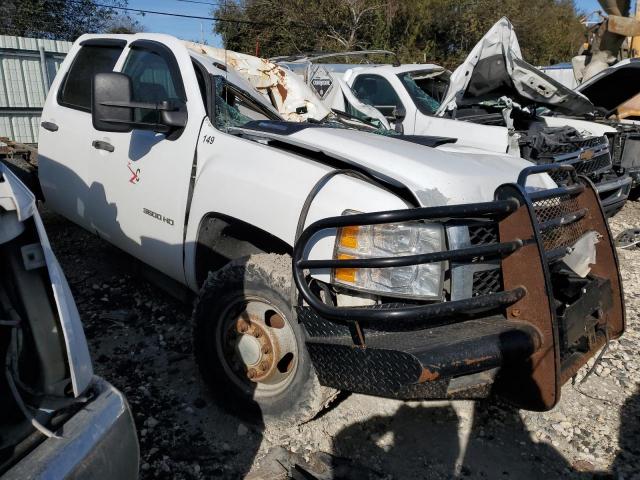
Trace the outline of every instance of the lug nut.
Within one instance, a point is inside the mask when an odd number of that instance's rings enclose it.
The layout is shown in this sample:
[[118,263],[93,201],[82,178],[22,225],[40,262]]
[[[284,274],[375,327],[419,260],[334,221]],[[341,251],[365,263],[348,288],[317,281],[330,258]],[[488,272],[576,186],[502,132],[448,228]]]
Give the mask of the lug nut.
[[263,345],[261,349],[261,352],[266,355],[270,353],[270,349],[268,345]]
[[254,369],[250,369],[247,373],[248,378],[251,379],[255,378],[257,374],[257,373]]
[[264,361],[263,360],[260,364],[260,368],[262,371],[266,371],[267,370],[269,366],[268,362]]

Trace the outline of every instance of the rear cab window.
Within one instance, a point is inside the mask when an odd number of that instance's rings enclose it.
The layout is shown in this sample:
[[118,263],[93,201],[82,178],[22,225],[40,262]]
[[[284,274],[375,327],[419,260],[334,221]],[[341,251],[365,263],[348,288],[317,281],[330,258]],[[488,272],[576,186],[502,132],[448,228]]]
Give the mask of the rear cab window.
[[58,92],[58,103],[63,106],[74,109],[90,112],[91,108],[91,84],[94,76],[99,73],[111,73],[126,44],[126,41],[89,40],[82,43],[80,49],[75,57],[69,70],[66,75]]

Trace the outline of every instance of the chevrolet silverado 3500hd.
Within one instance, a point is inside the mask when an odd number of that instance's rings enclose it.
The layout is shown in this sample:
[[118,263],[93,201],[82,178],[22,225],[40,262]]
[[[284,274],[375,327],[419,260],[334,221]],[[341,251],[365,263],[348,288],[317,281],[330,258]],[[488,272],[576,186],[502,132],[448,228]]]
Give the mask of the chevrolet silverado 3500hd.
[[[561,385],[607,341],[624,331],[624,306],[615,250],[594,186],[568,165],[533,165],[513,155],[479,155],[427,147],[430,138],[398,139],[326,124],[286,122],[253,87],[220,62],[189,49],[180,40],[164,35],[143,33],[132,35],[84,35],[73,45],[52,86],[43,111],[39,148],[39,179],[47,206],[199,294],[194,313],[194,345],[200,370],[221,403],[245,416],[260,412],[265,422],[293,424],[311,419],[340,389],[403,399],[477,398],[497,394],[526,409],[547,410],[559,402]],[[563,181],[556,185],[547,172],[564,172]]]

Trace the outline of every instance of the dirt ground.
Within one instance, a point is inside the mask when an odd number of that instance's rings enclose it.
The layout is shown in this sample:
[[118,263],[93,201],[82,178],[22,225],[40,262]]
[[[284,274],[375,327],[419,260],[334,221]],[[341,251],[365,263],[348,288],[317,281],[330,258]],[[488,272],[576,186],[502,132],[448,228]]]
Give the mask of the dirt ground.
[[[485,478],[489,479],[592,478],[640,479],[640,319],[640,249],[619,250],[627,307],[627,332],[620,341],[612,341],[595,373],[583,385],[565,385],[559,406],[547,413],[522,412],[495,402],[403,402],[358,395],[341,395],[328,411],[307,424],[289,430],[265,433],[261,427],[245,424],[217,408],[211,397],[225,392],[210,392],[201,381],[192,357],[190,315],[192,306],[182,304],[134,272],[129,257],[53,213],[44,212],[44,219],[53,247],[66,273],[82,317],[92,353],[95,370],[127,395],[135,417],[141,448],[141,478],[241,478],[250,472],[268,471],[275,447],[281,446],[303,459],[322,451],[346,460],[343,478],[409,479],[428,478]],[[640,224],[640,202],[631,202],[610,222],[614,233]]]

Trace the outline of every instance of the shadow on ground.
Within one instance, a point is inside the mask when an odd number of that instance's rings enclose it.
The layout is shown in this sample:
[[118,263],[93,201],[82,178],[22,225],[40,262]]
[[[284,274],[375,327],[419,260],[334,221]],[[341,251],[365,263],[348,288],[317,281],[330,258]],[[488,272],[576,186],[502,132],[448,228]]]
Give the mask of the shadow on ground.
[[[640,472],[640,391],[629,398],[621,410],[621,423],[619,441],[620,449],[610,471],[604,472],[593,471],[587,463],[577,462],[573,465],[553,446],[545,442],[533,442],[517,410],[491,401],[477,402],[473,409],[455,408],[450,404],[443,406],[402,405],[394,415],[373,417],[346,427],[335,436],[333,446],[336,456],[332,462],[335,472],[342,467],[343,475],[330,478],[356,479],[361,478],[381,479],[385,478],[422,479],[472,478],[476,479],[538,479],[543,478],[600,479],[634,480]],[[350,459],[350,468],[344,469],[344,459]]]

